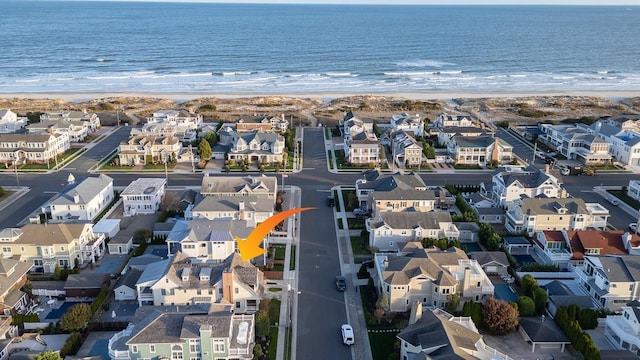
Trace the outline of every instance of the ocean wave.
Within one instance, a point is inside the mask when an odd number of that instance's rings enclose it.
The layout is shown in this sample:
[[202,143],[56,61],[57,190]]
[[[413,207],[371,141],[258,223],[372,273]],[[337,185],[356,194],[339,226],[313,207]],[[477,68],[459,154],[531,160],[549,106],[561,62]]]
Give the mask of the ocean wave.
[[246,75],[250,75],[253,73],[250,71],[229,71],[227,72],[213,72],[212,75],[225,76],[231,76]]
[[435,60],[427,59],[423,59],[425,60],[405,61],[396,62],[395,66],[404,67],[434,67],[439,68],[445,66],[450,66],[455,64],[447,62]]
[[331,77],[355,77],[359,76],[357,74],[353,74],[349,72],[328,72],[324,74]]
[[417,76],[440,75],[447,75],[460,74],[464,72],[461,70],[446,70],[442,71],[416,71],[394,72],[385,72],[382,74],[389,76]]
[[101,63],[106,62],[112,62],[116,61],[114,59],[104,58],[85,58],[81,59],[81,62],[97,62]]

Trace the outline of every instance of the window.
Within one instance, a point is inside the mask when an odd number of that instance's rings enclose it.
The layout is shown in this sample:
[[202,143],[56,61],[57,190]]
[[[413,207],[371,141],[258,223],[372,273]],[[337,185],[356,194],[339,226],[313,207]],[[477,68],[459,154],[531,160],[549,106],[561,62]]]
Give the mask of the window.
[[183,359],[183,355],[182,348],[180,345],[173,345],[172,348],[171,359],[174,360],[181,360]]
[[223,339],[213,339],[213,351],[216,353],[221,353],[225,352],[225,340]]
[[234,290],[235,295],[236,294],[239,294],[239,289],[237,286]]
[[235,302],[235,304],[236,308],[240,308],[241,304],[240,302]]
[[477,282],[477,285],[475,286],[480,287],[481,286],[481,282]]
[[138,347],[137,345],[133,345],[132,348],[132,352],[134,353],[138,353]]
[[156,351],[156,349],[155,344],[151,344],[150,343],[149,348],[150,353],[155,353]]
[[200,353],[200,339],[189,339],[189,345],[190,347],[189,352],[193,354]]

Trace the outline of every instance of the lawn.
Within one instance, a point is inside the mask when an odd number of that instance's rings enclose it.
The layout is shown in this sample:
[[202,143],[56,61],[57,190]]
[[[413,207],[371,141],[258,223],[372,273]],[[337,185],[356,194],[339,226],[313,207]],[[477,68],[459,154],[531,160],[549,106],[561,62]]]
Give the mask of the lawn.
[[295,244],[291,246],[290,263],[290,271],[296,270],[295,269],[296,249],[296,248]]
[[335,203],[335,207],[340,211],[340,204],[338,195],[337,191],[332,191]]
[[12,194],[16,192],[12,191],[4,190],[2,195],[0,195],[0,202],[12,195]]
[[394,344],[398,341],[397,336],[398,332],[394,331],[389,332],[368,332],[369,339],[371,346],[372,355],[374,360],[385,360],[389,359],[392,353],[399,353],[399,349],[395,348]]
[[[143,170],[165,170],[165,165],[164,163],[160,163],[158,164],[146,164],[143,166]],[[167,163],[166,165],[166,169],[169,170],[173,170],[173,168],[175,165],[175,163]]]
[[619,199],[635,209],[639,209],[640,211],[640,202],[630,197],[622,190],[607,190],[609,193],[615,196]]
[[269,338],[268,355],[269,359],[273,360],[277,360],[276,356],[277,356],[278,331],[278,326],[272,326],[269,330]]
[[279,244],[275,244],[270,246],[273,252],[273,258],[276,260],[284,260],[286,255],[285,253],[286,251],[286,246],[284,245]]
[[347,218],[348,226],[349,229],[354,230],[360,230],[365,228],[365,220],[362,218]]
[[345,202],[345,211],[349,212],[354,210],[355,208],[359,207],[359,204],[355,189],[351,190],[342,190],[342,195]]
[[352,250],[354,256],[363,255],[370,255],[369,251],[365,249],[360,245],[362,245],[362,241],[360,237],[357,236],[353,236],[350,238]]
[[338,218],[338,229],[342,229],[340,230],[344,229],[343,222],[342,223],[342,218]]
[[279,320],[280,314],[281,301],[276,299],[271,299],[269,302],[269,317],[270,323],[271,325],[275,325]]

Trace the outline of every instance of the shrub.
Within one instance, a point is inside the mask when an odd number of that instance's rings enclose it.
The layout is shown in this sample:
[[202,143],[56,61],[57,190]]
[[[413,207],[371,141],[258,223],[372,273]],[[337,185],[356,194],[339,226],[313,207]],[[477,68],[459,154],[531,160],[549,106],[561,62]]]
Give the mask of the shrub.
[[520,316],[524,317],[529,316],[533,316],[535,313],[535,307],[534,300],[527,296],[521,296],[519,297],[518,297],[516,302],[518,306],[518,309]]
[[534,277],[532,275],[528,274],[524,276],[523,275],[521,285],[523,293],[527,296],[533,298],[533,293],[536,288],[538,288],[538,284]]
[[544,314],[546,306],[547,300],[547,292],[543,289],[538,287],[534,289],[533,293],[533,297],[535,305],[535,311],[536,315],[540,315]]

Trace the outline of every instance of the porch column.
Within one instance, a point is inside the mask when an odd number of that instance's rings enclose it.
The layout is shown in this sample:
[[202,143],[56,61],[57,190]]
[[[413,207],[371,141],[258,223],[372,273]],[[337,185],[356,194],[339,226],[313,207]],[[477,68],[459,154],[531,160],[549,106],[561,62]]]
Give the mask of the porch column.
[[536,352],[535,351],[536,342],[535,344],[535,342],[532,342],[532,353]]
[[567,344],[563,343],[562,342],[561,348],[561,352],[564,352],[565,348],[565,345]]

